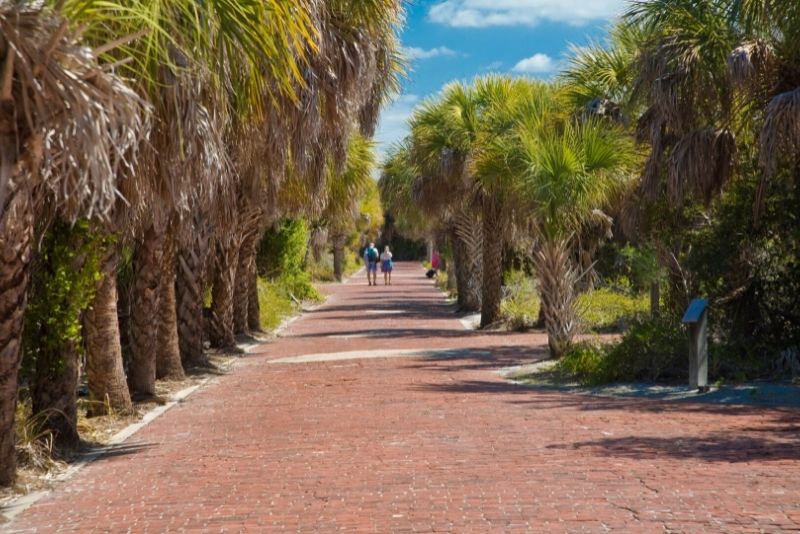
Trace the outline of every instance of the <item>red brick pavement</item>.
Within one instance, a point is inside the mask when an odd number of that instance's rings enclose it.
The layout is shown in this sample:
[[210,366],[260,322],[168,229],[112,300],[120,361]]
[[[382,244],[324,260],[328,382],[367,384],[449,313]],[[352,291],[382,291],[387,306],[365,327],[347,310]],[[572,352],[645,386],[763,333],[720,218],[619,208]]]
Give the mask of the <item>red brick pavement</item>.
[[[542,356],[544,338],[538,334],[482,334],[463,331],[417,266],[399,264],[393,287],[368,287],[362,278],[326,290],[332,295],[327,305],[293,323],[286,335],[245,357],[232,373],[217,379],[132,437],[121,453],[95,461],[4,528],[11,532],[244,532],[290,531],[429,532],[781,532],[800,528],[800,416],[797,411],[600,398],[509,386],[492,371],[496,368]],[[436,347],[470,349],[444,358],[418,357],[358,359],[296,364],[269,364],[274,358],[341,351]]]

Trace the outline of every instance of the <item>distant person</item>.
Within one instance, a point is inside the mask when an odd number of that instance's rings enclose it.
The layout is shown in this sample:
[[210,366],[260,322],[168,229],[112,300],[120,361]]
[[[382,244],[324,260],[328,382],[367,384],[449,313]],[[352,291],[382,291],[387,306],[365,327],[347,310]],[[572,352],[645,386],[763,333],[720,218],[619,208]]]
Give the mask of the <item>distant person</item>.
[[377,284],[377,266],[380,254],[378,250],[375,246],[374,242],[371,242],[367,248],[365,249],[364,256],[368,278],[368,285],[372,286]]
[[391,285],[391,275],[393,267],[392,254],[390,250],[389,246],[385,246],[383,253],[381,253],[380,258],[381,266],[381,270],[384,276],[385,285]]
[[434,250],[431,257],[431,268],[426,272],[426,276],[429,278],[437,277],[440,267],[441,263],[440,257],[438,251]]

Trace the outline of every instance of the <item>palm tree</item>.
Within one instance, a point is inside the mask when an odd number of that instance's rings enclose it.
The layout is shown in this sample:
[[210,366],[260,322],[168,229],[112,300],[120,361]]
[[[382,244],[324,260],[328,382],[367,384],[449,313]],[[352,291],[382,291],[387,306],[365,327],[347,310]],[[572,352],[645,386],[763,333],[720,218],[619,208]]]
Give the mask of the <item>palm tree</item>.
[[[338,171],[342,171],[345,165],[349,138],[357,125],[362,132],[372,135],[380,105],[397,86],[397,78],[402,66],[398,59],[397,26],[402,16],[402,3],[397,0],[331,0],[319,4],[312,18],[318,23],[315,49],[307,52],[308,63],[301,85],[297,89],[297,106],[286,116],[278,117],[279,131],[290,133],[287,144],[279,140],[271,141],[272,149],[268,151],[280,165],[271,168],[267,176],[261,176],[267,199],[275,199],[289,162],[293,175],[308,182],[305,205],[318,214],[321,209],[329,163]],[[234,314],[232,298],[226,298],[227,294],[251,295],[250,299],[242,299],[240,309],[254,310],[255,280],[254,258],[256,240],[241,234],[219,250],[214,289],[219,298],[214,306],[212,325],[212,341],[231,343],[236,316],[243,318],[243,313]],[[260,216],[250,218],[253,223],[246,227],[248,236],[257,236],[265,221],[277,219],[277,213],[266,213],[261,205],[258,209]],[[253,196],[248,194],[239,197],[249,204]],[[239,213],[246,213],[248,206],[238,206]],[[245,255],[241,256],[241,243],[246,243]],[[246,278],[235,276],[238,269]],[[256,318],[250,313],[250,323]]]
[[409,155],[419,175],[413,189],[412,196],[429,218],[439,221],[448,230],[454,254],[459,309],[471,311],[481,310],[481,291],[483,279],[483,238],[476,200],[477,191],[468,166],[470,158],[475,148],[475,139],[478,126],[474,98],[470,89],[462,84],[452,84],[446,88],[439,99],[426,102],[416,111],[410,122],[411,140]]
[[744,101],[743,109],[748,122],[762,125],[759,133],[760,163],[764,173],[757,189],[754,210],[755,219],[759,218],[767,194],[769,181],[774,178],[780,168],[790,168],[796,184],[800,182],[800,136],[797,125],[797,117],[800,110],[800,24],[800,11],[791,3],[769,0],[730,0],[727,4],[729,21],[739,29],[739,44],[728,56],[728,68],[731,84]]
[[0,181],[0,248],[2,252],[0,283],[4,289],[0,306],[4,327],[0,338],[0,485],[11,484],[15,475],[14,425],[22,327],[28,285],[34,218],[52,218],[54,206],[68,220],[73,220],[81,213],[107,214],[115,199],[116,171],[141,135],[142,101],[115,76],[103,70],[91,54],[87,54],[59,14],[37,2],[1,1],[0,6],[0,58],[3,66],[0,88],[2,127],[0,134],[0,154],[3,171]]
[[624,133],[607,122],[592,120],[585,122],[563,121],[547,115],[521,118],[519,128],[507,138],[498,140],[490,150],[506,152],[511,172],[520,177],[520,190],[532,207],[531,220],[534,239],[533,262],[535,266],[551,355],[559,358],[569,346],[577,328],[575,301],[579,281],[583,274],[573,260],[577,234],[592,222],[598,210],[605,207],[629,176],[627,172],[635,154],[632,143]]
[[[140,181],[132,191],[126,191],[133,202],[137,244],[134,259],[134,287],[131,318],[132,359],[130,385],[140,395],[153,395],[156,372],[156,354],[160,354],[164,371],[179,375],[176,312],[171,294],[174,277],[173,254],[164,255],[164,242],[169,243],[171,252],[182,221],[191,221],[192,198],[215,192],[214,182],[233,176],[224,169],[228,151],[214,119],[225,119],[229,109],[241,116],[260,113],[265,103],[265,96],[292,90],[300,78],[299,63],[312,32],[307,3],[248,0],[236,3],[198,3],[192,0],[137,0],[120,4],[90,0],[68,0],[65,8],[77,19],[88,23],[87,37],[94,40],[125,35],[142,35],[121,49],[120,54],[134,59],[121,67],[139,81],[139,89],[155,105],[157,120],[147,164],[136,170]],[[161,336],[151,336],[161,315]],[[159,306],[159,297],[166,292],[163,306]]]
[[321,215],[323,224],[328,230],[333,249],[334,269],[334,275],[337,281],[341,282],[343,277],[343,267],[345,248],[349,236],[355,231],[357,220],[360,214],[358,210],[359,202],[366,194],[372,181],[371,174],[375,164],[374,143],[359,135],[355,135],[350,138],[344,172],[329,177],[326,196],[327,204]]

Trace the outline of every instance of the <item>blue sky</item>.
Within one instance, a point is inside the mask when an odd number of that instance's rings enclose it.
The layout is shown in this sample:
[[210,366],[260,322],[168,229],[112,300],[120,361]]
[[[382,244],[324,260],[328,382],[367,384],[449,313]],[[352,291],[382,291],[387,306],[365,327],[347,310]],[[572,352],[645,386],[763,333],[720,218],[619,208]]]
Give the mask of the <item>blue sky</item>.
[[493,72],[548,78],[552,76],[565,56],[569,44],[585,44],[589,38],[602,38],[611,20],[624,9],[624,0],[410,0],[402,42],[411,67],[401,95],[383,111],[376,137],[381,154],[389,144],[402,138],[406,134],[405,122],[414,106],[424,97],[434,95],[449,81],[459,79],[469,80],[477,75]]

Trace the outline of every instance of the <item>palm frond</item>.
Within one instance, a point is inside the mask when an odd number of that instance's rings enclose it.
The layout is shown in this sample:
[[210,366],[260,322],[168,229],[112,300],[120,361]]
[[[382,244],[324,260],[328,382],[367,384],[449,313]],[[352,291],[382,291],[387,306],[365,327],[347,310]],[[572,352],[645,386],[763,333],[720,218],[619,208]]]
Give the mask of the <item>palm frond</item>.
[[[0,55],[3,67],[0,98],[4,102],[2,114],[4,145],[0,190],[4,191],[9,178],[10,167],[20,156],[20,149],[33,153],[35,162],[29,169],[42,183],[69,220],[80,214],[106,216],[119,196],[116,181],[117,173],[133,164],[138,143],[146,133],[147,105],[116,75],[106,71],[99,65],[90,49],[85,47],[60,14],[43,6],[40,2],[6,2],[0,3]],[[8,144],[15,147],[16,154],[8,154]]]

